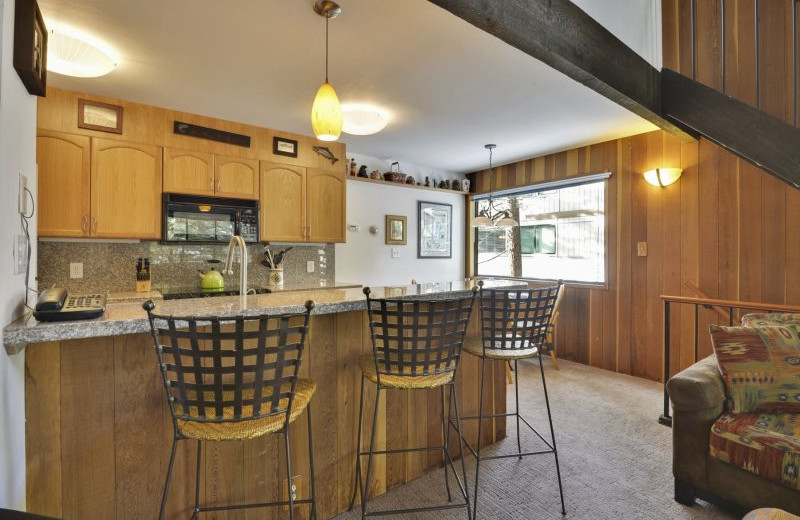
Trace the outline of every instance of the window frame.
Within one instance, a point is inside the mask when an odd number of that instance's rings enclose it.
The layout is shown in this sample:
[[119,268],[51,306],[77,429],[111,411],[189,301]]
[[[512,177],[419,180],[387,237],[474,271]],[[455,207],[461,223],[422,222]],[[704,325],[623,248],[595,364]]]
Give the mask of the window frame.
[[[570,280],[562,280],[565,284],[575,288],[604,289],[609,289],[609,234],[610,228],[609,217],[609,181],[612,176],[612,172],[605,172],[577,176],[551,181],[546,181],[492,192],[492,198],[505,197],[516,195],[525,195],[539,192],[565,188],[600,182],[604,184],[603,210],[604,266],[604,282],[593,282]],[[518,281],[532,283],[551,283],[558,280],[550,278],[519,277],[478,274],[478,235],[472,221],[477,215],[478,202],[489,198],[489,192],[470,196],[468,200],[471,210],[465,212],[467,216],[467,226],[472,239],[468,241],[471,248],[469,266],[471,276],[476,278]]]

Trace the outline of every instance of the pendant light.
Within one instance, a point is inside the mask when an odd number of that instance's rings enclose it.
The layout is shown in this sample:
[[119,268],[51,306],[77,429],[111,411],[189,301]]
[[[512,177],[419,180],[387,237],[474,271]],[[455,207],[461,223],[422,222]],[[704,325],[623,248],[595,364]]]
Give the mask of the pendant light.
[[327,0],[318,0],[314,6],[314,11],[326,19],[325,76],[325,82],[319,89],[312,105],[311,118],[313,132],[318,139],[324,141],[335,141],[340,137],[343,121],[342,108],[335,90],[328,80],[328,30],[329,20],[341,14],[341,7],[333,1]]
[[480,211],[478,216],[473,221],[473,225],[480,228],[494,227],[509,228],[519,226],[518,222],[512,218],[508,210],[497,210],[494,205],[492,197],[493,189],[493,181],[494,173],[492,164],[493,150],[497,144],[486,144],[485,148],[489,150],[489,166],[490,186],[488,207]]

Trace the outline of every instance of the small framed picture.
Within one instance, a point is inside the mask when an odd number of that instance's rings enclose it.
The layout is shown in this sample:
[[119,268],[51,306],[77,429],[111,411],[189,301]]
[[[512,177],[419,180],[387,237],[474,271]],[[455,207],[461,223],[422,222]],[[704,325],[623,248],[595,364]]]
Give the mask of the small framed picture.
[[432,202],[418,201],[418,258],[452,258],[452,205]]
[[13,65],[26,88],[30,94],[44,97],[46,93],[47,59],[47,50],[48,34],[38,5],[35,0],[15,0],[15,7]]
[[122,106],[115,105],[94,101],[78,99],[78,127],[81,128],[118,134],[122,134],[123,110]]
[[273,154],[296,158],[298,155],[298,141],[290,139],[274,136],[273,139]]
[[396,215],[385,215],[385,243],[388,245],[407,245],[407,217]]

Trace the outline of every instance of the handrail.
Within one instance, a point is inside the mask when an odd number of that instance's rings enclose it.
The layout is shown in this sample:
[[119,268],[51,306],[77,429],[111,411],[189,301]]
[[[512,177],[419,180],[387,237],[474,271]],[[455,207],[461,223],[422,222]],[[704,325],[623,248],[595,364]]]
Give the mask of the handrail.
[[772,304],[756,302],[745,302],[733,300],[727,300],[707,298],[700,298],[666,295],[661,295],[660,298],[664,301],[668,301],[674,303],[693,304],[707,306],[731,307],[752,310],[759,310],[777,312],[800,312],[800,306],[781,304]]
[[[712,299],[709,295],[703,291],[690,280],[687,280],[684,284],[685,286],[699,295],[699,297],[707,299]],[[714,307],[713,310],[722,317],[725,321],[730,322],[731,318],[730,314],[717,307]]]

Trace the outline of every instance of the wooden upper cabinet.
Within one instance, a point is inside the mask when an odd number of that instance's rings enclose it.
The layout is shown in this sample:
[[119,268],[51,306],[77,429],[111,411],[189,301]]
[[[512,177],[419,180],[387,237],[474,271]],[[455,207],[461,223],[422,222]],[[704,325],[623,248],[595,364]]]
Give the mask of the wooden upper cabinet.
[[91,154],[91,236],[109,238],[128,238],[159,239],[161,235],[161,212],[162,170],[161,147],[101,139],[93,139]]
[[341,172],[333,172],[324,170],[308,169],[306,182],[307,186],[307,241],[312,242],[329,242],[345,242],[346,184],[345,174]]
[[214,195],[214,156],[210,153],[165,148],[163,163],[163,191],[167,193],[176,193],[196,195]]
[[262,241],[274,241],[303,242],[306,238],[306,224],[305,205],[306,197],[306,168],[290,166],[262,161],[260,165],[260,218],[261,222],[260,235]]
[[258,160],[216,155],[214,163],[215,179],[215,195],[222,197],[254,199],[259,199],[259,164]]
[[90,137],[41,130],[37,136],[38,194],[38,235],[46,237],[89,237],[90,209]]

